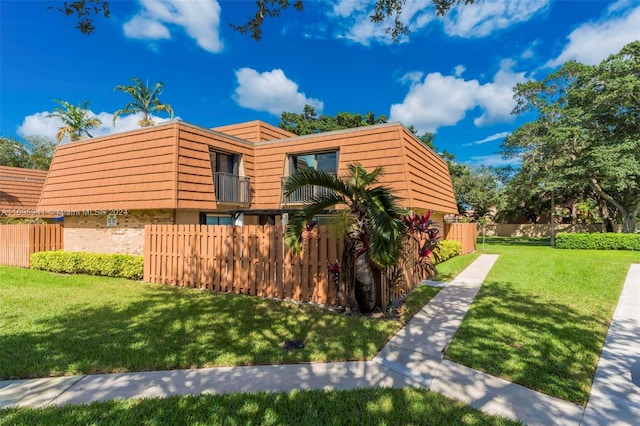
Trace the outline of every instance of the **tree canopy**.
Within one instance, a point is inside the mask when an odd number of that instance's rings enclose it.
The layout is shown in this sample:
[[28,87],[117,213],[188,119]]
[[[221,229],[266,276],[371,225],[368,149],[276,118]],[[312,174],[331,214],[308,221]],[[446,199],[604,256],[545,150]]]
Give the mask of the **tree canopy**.
[[65,136],[69,136],[70,141],[77,141],[83,139],[84,136],[92,137],[88,130],[101,125],[101,120],[91,114],[89,107],[89,101],[83,101],[78,105],[74,105],[67,101],[61,100],[54,100],[58,105],[51,114],[47,115],[50,119],[52,117],[59,118],[63,124],[59,129],[56,135],[57,142],[59,143],[63,140]]
[[[298,12],[304,11],[304,0],[255,0],[255,15],[245,23],[238,25],[229,23],[230,27],[242,33],[249,33],[254,40],[259,41],[263,36],[262,26],[266,18],[272,18],[279,17],[283,11],[291,7]],[[52,9],[77,18],[77,28],[82,34],[89,35],[95,31],[94,18],[101,16],[106,19],[110,18],[110,9],[108,1],[102,0],[77,0],[73,1],[64,1],[62,6],[48,6],[48,9]],[[402,35],[410,34],[410,28],[402,22],[401,15],[407,0],[376,0],[370,19],[375,23],[383,23],[389,18],[393,19],[386,29],[393,41],[398,41]],[[454,6],[460,3],[471,4],[476,0],[431,0],[435,6],[437,15],[441,16],[445,14]]]
[[635,219],[640,211],[640,40],[627,45],[618,53],[610,56],[598,65],[590,66],[570,61],[542,80],[518,84],[515,88],[516,106],[513,113],[535,112],[537,119],[522,126],[506,139],[503,145],[503,153],[507,156],[520,156],[522,160],[521,173],[526,175],[543,189],[550,190],[577,188],[585,185],[619,215],[625,232],[633,232]]
[[162,93],[164,86],[162,82],[158,82],[150,89],[148,83],[143,83],[141,79],[137,78],[132,78],[133,85],[117,85],[113,91],[120,91],[129,95],[133,100],[126,104],[125,107],[114,112],[113,119],[114,126],[117,119],[121,114],[131,114],[142,113],[143,117],[138,122],[141,127],[149,127],[156,124],[151,118],[151,113],[161,111],[167,112],[172,119],[175,113],[169,104],[163,104],[159,98]]
[[38,136],[27,136],[24,143],[12,138],[4,137],[0,137],[0,166],[6,166],[44,170],[48,170],[56,147],[56,142],[46,137]]
[[329,131],[353,128],[383,123],[389,121],[385,115],[375,116],[375,113],[369,112],[363,115],[345,112],[340,112],[334,116],[318,115],[313,106],[309,105],[305,105],[303,112],[299,114],[290,112],[282,112],[279,127],[290,132],[300,135],[319,133]]

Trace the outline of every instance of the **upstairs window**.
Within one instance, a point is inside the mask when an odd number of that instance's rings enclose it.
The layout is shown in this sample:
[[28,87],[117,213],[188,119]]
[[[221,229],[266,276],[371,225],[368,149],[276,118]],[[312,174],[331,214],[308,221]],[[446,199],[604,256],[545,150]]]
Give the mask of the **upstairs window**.
[[211,166],[213,173],[224,173],[237,176],[239,169],[239,159],[237,154],[232,154],[220,152],[215,151],[210,149],[209,153]]
[[309,169],[323,171],[334,174],[337,174],[338,166],[338,155],[337,151],[333,151],[329,152],[304,154],[298,154],[290,155],[289,160],[290,161],[289,168],[291,174],[298,170]]

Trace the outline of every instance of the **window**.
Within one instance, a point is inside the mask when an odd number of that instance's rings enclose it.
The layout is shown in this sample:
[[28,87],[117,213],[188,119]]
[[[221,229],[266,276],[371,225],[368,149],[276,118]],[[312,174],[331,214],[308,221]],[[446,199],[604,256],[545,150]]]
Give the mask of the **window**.
[[305,169],[309,169],[325,171],[331,173],[337,173],[337,169],[338,163],[337,164],[338,155],[337,151],[328,152],[311,154],[298,154],[290,156],[290,174],[291,174],[298,170]]
[[228,215],[218,215],[214,214],[202,213],[201,216],[201,221],[200,219],[201,224],[210,225],[233,225],[232,217]]
[[212,171],[215,173],[224,173],[237,176],[238,174],[238,156],[239,155],[213,151],[211,148],[209,152]]

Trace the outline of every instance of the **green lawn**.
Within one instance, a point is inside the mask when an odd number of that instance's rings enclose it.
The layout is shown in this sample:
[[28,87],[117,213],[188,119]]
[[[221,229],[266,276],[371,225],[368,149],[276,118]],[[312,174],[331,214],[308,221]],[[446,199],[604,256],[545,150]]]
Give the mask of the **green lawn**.
[[296,391],[288,393],[269,394],[265,393],[191,396],[170,398],[100,402],[89,405],[54,407],[42,409],[28,409],[24,408],[0,410],[0,425],[70,424],[193,425],[201,424],[234,425],[396,425],[514,425],[521,424],[506,419],[487,415],[462,403],[425,390],[413,389],[361,389],[350,391]]
[[[337,314],[312,306],[243,296],[237,296],[102,277],[54,274],[47,272],[0,266],[0,379],[23,378],[80,374],[204,367],[371,359],[405,321],[432,298],[439,290],[429,287],[421,287],[407,298],[401,321],[390,319],[373,319]],[[443,263],[439,267],[448,274],[454,274],[472,261],[473,256]],[[290,339],[304,340],[305,349],[288,351],[282,349],[283,342]]]
[[446,352],[449,359],[560,398],[580,404],[586,403],[604,339],[626,275],[631,262],[640,262],[640,253],[624,251],[593,251],[553,249],[538,241],[498,240],[486,245],[486,253],[501,254]]

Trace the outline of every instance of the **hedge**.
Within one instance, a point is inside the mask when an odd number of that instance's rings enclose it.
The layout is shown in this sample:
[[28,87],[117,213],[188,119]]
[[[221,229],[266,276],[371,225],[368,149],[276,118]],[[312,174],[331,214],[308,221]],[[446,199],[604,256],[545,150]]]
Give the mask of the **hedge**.
[[603,250],[629,250],[640,251],[640,234],[604,233],[581,233],[577,234],[571,233],[559,233],[556,237],[556,248],[565,249],[580,249]]
[[462,243],[458,241],[454,240],[440,240],[437,245],[433,252],[434,260],[436,264],[441,263],[451,258],[462,254]]
[[53,272],[76,274],[84,274],[117,277],[139,280],[143,278],[143,256],[139,256],[122,254],[103,254],[80,252],[46,251],[44,252],[36,252],[31,255],[31,268]]

